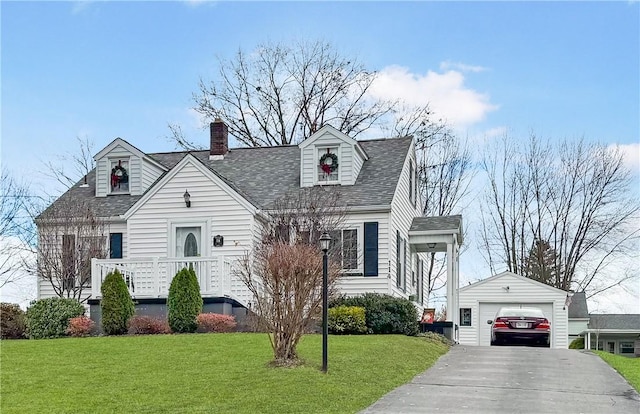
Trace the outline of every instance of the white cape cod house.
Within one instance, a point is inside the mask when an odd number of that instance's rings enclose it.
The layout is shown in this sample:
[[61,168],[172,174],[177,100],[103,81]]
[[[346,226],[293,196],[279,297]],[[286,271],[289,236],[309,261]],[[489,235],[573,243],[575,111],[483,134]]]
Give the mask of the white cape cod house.
[[[327,125],[298,145],[272,147],[228,149],[228,128],[220,119],[210,125],[210,150],[190,152],[145,153],[119,137],[95,155],[96,168],[55,202],[67,197],[82,198],[90,204],[96,214],[107,222],[108,259],[92,259],[91,284],[88,301],[93,316],[99,309],[101,283],[108,272],[118,268],[123,274],[140,313],[163,311],[172,277],[187,261],[193,264],[198,276],[206,311],[229,314],[240,312],[250,305],[252,298],[249,291],[232,273],[233,265],[259,241],[261,230],[278,198],[303,187],[322,186],[338,186],[348,209],[342,233],[344,275],[339,279],[339,291],[348,295],[376,292],[411,299],[420,310],[424,306],[423,251],[448,252],[448,309],[457,309],[458,265],[458,250],[462,240],[461,216],[422,218],[418,191],[414,141],[412,137],[357,141]],[[41,279],[38,284],[38,298],[55,296],[49,282]],[[459,311],[449,312],[456,326]]]

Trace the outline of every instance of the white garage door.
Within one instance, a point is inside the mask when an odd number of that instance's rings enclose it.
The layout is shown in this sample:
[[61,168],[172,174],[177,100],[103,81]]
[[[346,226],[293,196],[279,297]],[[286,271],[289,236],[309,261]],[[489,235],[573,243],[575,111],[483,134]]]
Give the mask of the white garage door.
[[486,322],[489,320],[493,320],[498,310],[502,307],[512,307],[516,308],[525,307],[536,307],[541,309],[550,322],[552,331],[550,341],[552,348],[555,336],[553,318],[553,303],[487,303],[481,302],[479,305],[479,330],[479,345],[484,346],[490,346],[491,326]]

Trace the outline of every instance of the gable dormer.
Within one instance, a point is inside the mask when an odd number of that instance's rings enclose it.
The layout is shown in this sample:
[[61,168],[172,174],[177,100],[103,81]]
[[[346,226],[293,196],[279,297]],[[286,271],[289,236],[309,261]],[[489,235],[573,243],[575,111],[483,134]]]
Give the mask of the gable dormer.
[[357,141],[330,126],[326,125],[320,129],[299,145],[301,153],[301,175],[300,187],[307,187],[318,185],[354,185],[364,162],[369,158]]
[[96,197],[104,197],[110,195],[142,195],[167,169],[156,161],[147,156],[141,151],[121,138],[117,138],[93,157],[96,162],[96,186],[95,193]]

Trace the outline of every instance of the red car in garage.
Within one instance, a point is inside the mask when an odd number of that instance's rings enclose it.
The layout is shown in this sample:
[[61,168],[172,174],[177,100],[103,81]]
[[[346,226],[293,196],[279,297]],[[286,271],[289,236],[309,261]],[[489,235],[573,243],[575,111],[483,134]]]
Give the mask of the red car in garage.
[[526,308],[501,308],[497,313],[494,319],[486,322],[491,325],[491,345],[501,345],[509,343],[524,343],[549,347],[550,343],[550,338],[551,326],[549,321],[545,316],[541,309],[532,307]]

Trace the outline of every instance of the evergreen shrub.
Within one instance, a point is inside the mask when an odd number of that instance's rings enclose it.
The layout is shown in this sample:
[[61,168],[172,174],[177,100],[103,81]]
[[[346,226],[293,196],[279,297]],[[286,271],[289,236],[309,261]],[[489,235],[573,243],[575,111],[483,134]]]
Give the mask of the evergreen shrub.
[[365,308],[365,316],[367,328],[369,333],[378,334],[403,334],[411,336],[417,335],[419,331],[417,310],[411,301],[407,299],[399,298],[384,294],[371,293],[367,293],[361,296],[347,298],[343,297],[332,300],[330,307],[341,306],[356,306]]
[[237,326],[235,318],[231,315],[225,315],[213,313],[201,313],[196,317],[197,325],[197,332],[204,333],[223,333],[234,332]]
[[170,288],[167,302],[168,308],[168,319],[169,325],[172,331],[178,333],[194,333],[197,329],[197,323],[196,318],[202,312],[203,302],[202,298],[200,294],[200,289],[195,272],[192,268],[187,269],[183,267],[176,275],[172,281]]
[[584,349],[584,338],[580,337],[575,339],[569,344],[569,349]]
[[348,306],[342,305],[328,309],[328,329],[331,334],[367,334],[367,329],[365,313],[365,308],[357,306]]
[[102,298],[100,303],[102,312],[102,329],[106,335],[121,335],[127,333],[129,319],[135,314],[135,306],[122,275],[118,270],[108,273],[104,280],[101,288]]
[[66,336],[70,319],[84,315],[84,306],[74,299],[64,298],[49,298],[39,300],[32,302],[26,313],[26,324],[28,337],[33,339],[54,338]]
[[20,339],[25,337],[26,327],[25,312],[16,304],[8,303],[0,303],[0,334],[2,339]]

